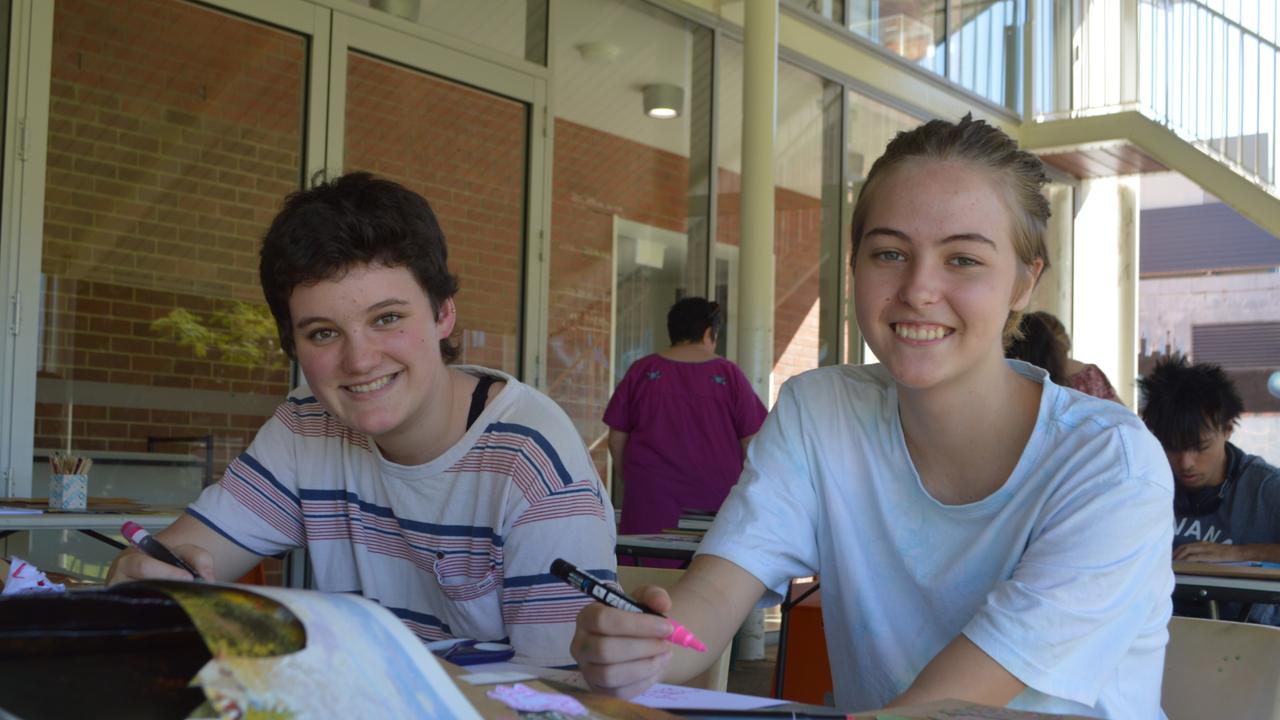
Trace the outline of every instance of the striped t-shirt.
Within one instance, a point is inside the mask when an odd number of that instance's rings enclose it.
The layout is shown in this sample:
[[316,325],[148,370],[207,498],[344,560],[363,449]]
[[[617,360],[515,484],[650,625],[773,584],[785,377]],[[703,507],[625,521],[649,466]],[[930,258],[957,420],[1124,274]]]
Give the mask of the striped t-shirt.
[[299,546],[307,548],[318,590],[361,593],[394,613],[424,641],[458,637],[511,642],[518,662],[551,666],[573,664],[568,648],[577,612],[590,600],[548,573],[553,558],[561,557],[606,579],[616,580],[612,515],[592,461],[568,416],[549,398],[505,374],[490,369],[458,367],[473,374],[493,374],[507,383],[456,445],[434,460],[421,466],[401,466],[384,458],[371,438],[350,429],[325,410],[305,386],[296,389],[263,426],[248,449],[228,467],[220,482],[206,489],[187,512],[255,555],[274,555]]

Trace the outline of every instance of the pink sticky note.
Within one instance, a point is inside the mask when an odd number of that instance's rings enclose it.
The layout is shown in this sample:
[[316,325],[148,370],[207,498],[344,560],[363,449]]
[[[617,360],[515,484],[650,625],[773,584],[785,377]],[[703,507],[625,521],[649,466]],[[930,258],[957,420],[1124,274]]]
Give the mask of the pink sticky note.
[[500,685],[486,692],[488,696],[503,703],[512,709],[524,712],[542,712],[553,711],[575,716],[588,715],[588,710],[576,699],[562,694],[537,691],[520,683],[512,685]]

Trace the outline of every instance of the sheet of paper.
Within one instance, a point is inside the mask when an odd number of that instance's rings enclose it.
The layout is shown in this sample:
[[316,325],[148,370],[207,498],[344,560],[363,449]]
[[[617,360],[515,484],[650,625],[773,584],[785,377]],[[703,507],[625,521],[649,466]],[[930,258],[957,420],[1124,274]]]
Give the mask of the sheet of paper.
[[[790,702],[786,700],[699,689],[667,684],[657,684],[644,693],[630,700],[635,703],[657,709],[722,710],[749,710],[774,706]],[[492,672],[527,672],[543,679],[558,681],[582,689],[588,689],[587,685],[580,672],[510,663],[493,663],[474,666],[475,671]]]
[[580,673],[576,671],[542,667],[508,662],[478,664],[469,668],[474,672],[509,672],[529,674],[540,679],[556,681],[583,690],[589,690],[588,686]]
[[665,684],[656,684],[642,694],[631,699],[635,703],[656,709],[709,710],[750,710],[774,706],[791,702],[787,700],[716,691]]

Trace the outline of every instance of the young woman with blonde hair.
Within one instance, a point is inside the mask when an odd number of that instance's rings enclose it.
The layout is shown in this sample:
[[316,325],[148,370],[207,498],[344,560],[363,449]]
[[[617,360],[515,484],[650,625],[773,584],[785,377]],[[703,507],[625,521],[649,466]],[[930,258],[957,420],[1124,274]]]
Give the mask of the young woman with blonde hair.
[[1066,392],[1033,366],[1004,358],[1005,343],[1047,263],[1043,166],[999,130],[968,117],[957,123],[936,120],[897,136],[871,170],[855,209],[852,231],[855,304],[859,328],[881,364],[819,368],[789,380],[749,451],[745,471],[681,582],[669,593],[649,587],[638,598],[683,624],[711,647],[706,656],[675,648],[663,640],[671,628],[664,619],[593,605],[580,612],[572,652],[593,687],[626,696],[662,680],[678,682],[697,673],[724,649],[742,618],[758,603],[776,603],[792,577],[821,574],[825,631],[838,707],[856,710],[953,698],[1026,709],[1131,718],[1162,718],[1159,702],[1171,589],[1172,482],[1160,445],[1136,416],[1119,405]]

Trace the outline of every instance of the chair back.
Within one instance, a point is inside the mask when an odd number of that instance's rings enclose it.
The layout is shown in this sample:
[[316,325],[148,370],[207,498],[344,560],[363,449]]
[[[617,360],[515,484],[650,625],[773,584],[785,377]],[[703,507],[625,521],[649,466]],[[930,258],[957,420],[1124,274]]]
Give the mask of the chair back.
[[1280,628],[1260,625],[1174,616],[1169,625],[1170,639],[1166,654],[1161,703],[1169,720],[1186,720],[1206,718],[1249,718],[1255,720],[1280,720]]
[[[636,588],[643,585],[651,585],[669,589],[675,585],[684,571],[680,569],[658,568],[619,565],[617,569],[619,582],[623,589],[629,593]],[[730,661],[730,648],[726,648],[719,658],[703,673],[681,684],[688,687],[720,691],[727,690],[727,679]]]

